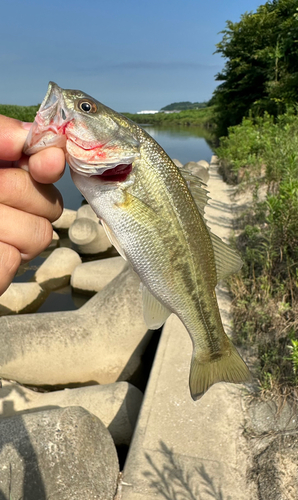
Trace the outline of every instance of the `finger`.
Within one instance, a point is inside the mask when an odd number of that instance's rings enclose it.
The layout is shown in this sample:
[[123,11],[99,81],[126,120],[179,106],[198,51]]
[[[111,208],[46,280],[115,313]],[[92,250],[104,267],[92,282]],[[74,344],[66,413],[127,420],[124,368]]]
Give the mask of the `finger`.
[[[29,173],[19,168],[2,168],[0,171],[0,203],[7,206],[12,207],[25,212],[46,218],[52,222],[56,220],[62,214],[63,205],[62,196],[55,186],[51,185],[39,184],[33,179]],[[1,232],[0,235],[1,240]]]
[[48,184],[53,183],[59,180],[64,173],[65,165],[65,156],[64,152],[61,148],[51,147],[52,148],[47,148],[29,157],[29,170],[32,176],[37,182],[42,183]]
[[0,295],[7,289],[14,277],[16,273],[21,262],[21,255],[19,251],[14,247],[6,243],[0,242]]
[[49,245],[52,239],[52,227],[50,222],[45,218],[23,212],[11,207],[1,204],[0,207],[0,238],[2,242],[15,247],[21,254],[23,260],[30,260],[36,256]]
[[10,118],[0,115],[0,160],[10,162],[4,166],[16,166],[13,162],[20,160],[19,164],[29,168],[33,177],[37,182],[46,183],[52,183],[58,181],[63,174],[65,167],[65,156],[63,150],[59,148],[48,148],[33,155],[29,159],[22,154],[23,147],[28,133],[29,124]]
[[23,146],[28,133],[23,126],[22,122],[17,120],[0,115],[0,159],[4,160],[13,161],[19,160],[22,154]]

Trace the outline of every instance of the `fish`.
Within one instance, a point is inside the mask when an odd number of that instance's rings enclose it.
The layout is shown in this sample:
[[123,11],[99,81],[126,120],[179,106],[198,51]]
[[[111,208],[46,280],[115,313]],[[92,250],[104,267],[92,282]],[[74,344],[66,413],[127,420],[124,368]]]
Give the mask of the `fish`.
[[200,179],[178,168],[162,148],[143,128],[80,90],[63,89],[50,81],[46,95],[38,111],[24,146],[24,154],[30,155],[50,146],[56,146],[64,149],[74,183],[98,216],[111,242],[140,278],[145,322],[150,329],[156,329],[162,326],[171,313],[179,317],[191,337],[193,350],[190,366],[189,386],[192,398],[197,401],[214,383],[221,382],[242,383],[250,379],[250,373],[247,366],[223,328],[215,291],[218,282],[241,268],[242,262],[238,254],[211,231],[203,214],[208,200],[207,188]]

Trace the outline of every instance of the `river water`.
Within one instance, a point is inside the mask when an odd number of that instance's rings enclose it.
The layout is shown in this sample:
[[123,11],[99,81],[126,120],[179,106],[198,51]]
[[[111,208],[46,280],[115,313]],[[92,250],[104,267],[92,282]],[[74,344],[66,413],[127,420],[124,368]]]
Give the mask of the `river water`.
[[[208,139],[208,134],[204,130],[197,128],[185,128],[180,127],[166,128],[161,128],[148,126],[144,126],[150,135],[160,144],[170,157],[180,160],[182,164],[192,161],[206,160],[210,162],[211,157],[213,153],[211,143]],[[53,292],[52,291],[38,310],[39,312],[43,312],[67,310],[74,310],[81,306],[89,298],[73,293],[70,286],[61,289]],[[72,182],[69,170],[67,166],[64,176],[55,184],[63,196],[65,208],[77,210],[81,205],[83,201],[83,197]],[[45,252],[41,256],[36,258],[26,266],[23,273],[15,277],[14,282],[24,282],[32,280],[37,267],[39,267],[49,253]],[[62,246],[67,246],[71,247],[71,242],[64,237],[64,241],[61,242]]]

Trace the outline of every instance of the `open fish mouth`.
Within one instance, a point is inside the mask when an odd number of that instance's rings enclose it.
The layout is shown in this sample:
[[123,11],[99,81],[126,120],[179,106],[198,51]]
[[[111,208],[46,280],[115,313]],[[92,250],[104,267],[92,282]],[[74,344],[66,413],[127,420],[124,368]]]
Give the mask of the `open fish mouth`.
[[104,182],[121,182],[125,181],[132,171],[133,167],[132,163],[135,159],[135,157],[131,158],[127,158],[122,160],[114,161],[110,165],[94,164],[87,164],[83,161],[70,155],[67,152],[66,156],[67,162],[72,170],[83,176],[88,177],[95,177]]
[[116,166],[116,167],[105,170],[103,173],[96,176],[97,177],[101,180],[105,182],[122,182],[126,180],[129,175],[132,171],[132,164],[120,164]]

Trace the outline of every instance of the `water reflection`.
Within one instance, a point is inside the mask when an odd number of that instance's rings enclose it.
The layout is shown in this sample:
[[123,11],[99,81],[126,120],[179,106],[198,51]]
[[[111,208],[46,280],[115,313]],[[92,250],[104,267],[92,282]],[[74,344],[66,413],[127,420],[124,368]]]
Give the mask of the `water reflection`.
[[159,143],[171,158],[176,158],[184,164],[190,161],[194,161],[205,160],[209,162],[213,153],[212,148],[212,138],[208,131],[204,129],[196,127],[191,127],[187,128],[183,127],[173,127],[169,128],[155,127],[149,126],[144,126],[145,130]]

